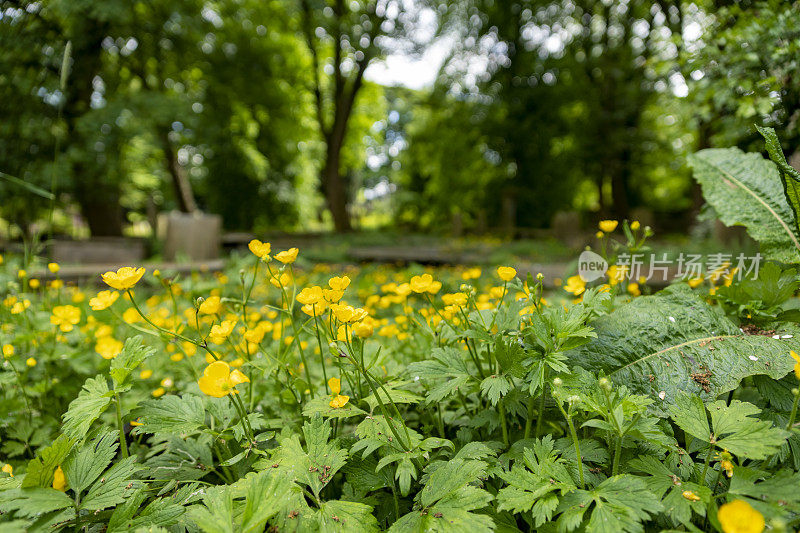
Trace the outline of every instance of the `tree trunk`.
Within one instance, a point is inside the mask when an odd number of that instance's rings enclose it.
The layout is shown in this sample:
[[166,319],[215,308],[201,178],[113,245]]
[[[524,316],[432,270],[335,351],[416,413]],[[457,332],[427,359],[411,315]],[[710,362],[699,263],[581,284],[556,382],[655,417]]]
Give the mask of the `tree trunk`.
[[122,236],[124,215],[120,200],[121,195],[117,183],[102,175],[93,175],[92,170],[79,163],[73,165],[76,199],[81,207],[81,211],[89,227],[91,235],[103,237],[114,236]]
[[334,227],[337,232],[349,232],[352,228],[349,213],[347,207],[347,195],[346,186],[340,170],[340,157],[342,145],[339,139],[327,138],[326,158],[321,177],[324,188],[326,200],[334,222]]
[[186,213],[190,213],[197,210],[197,206],[190,182],[185,170],[179,163],[175,149],[166,132],[161,132],[160,137],[167,164],[167,169],[171,177],[176,200],[180,211]]

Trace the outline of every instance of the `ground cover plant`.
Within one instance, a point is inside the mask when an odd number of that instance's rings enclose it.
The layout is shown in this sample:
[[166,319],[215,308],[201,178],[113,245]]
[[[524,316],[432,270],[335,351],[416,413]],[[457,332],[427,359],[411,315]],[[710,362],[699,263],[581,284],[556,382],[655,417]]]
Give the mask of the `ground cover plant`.
[[745,225],[770,259],[753,278],[741,277],[730,262],[656,292],[626,269],[622,257],[646,249],[650,230],[635,221],[601,221],[596,251],[611,265],[604,278],[588,284],[579,276],[568,277],[562,291],[546,295],[540,275],[519,276],[513,268],[416,268],[304,266],[298,249],[276,250],[257,240],[223,272],[194,274],[185,278],[132,266],[102,275],[103,288],[66,286],[57,277],[58,265],[48,265],[56,280],[45,282],[29,277],[18,257],[4,257],[2,321],[0,528],[4,531],[394,531],[702,531],[749,532],[795,530],[800,522],[800,435],[797,429],[800,346],[797,256],[799,198],[794,189],[798,180],[765,130],[773,162],[734,150],[700,152],[691,161],[709,202],[725,222]]

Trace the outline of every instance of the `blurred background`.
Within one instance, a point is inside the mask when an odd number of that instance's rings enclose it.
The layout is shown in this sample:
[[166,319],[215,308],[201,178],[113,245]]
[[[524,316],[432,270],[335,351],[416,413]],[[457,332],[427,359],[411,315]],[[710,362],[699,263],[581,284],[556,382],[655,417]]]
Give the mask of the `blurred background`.
[[378,246],[401,244],[433,254],[471,240],[507,243],[503,249],[539,260],[569,255],[595,233],[597,219],[636,219],[678,239],[727,239],[708,222],[685,156],[701,148],[736,146],[756,152],[764,148],[752,124],[774,126],[791,161],[797,161],[800,141],[800,3],[787,1],[642,0],[377,0],[0,0],[0,247],[6,249],[41,240],[60,261],[122,261],[126,253],[150,257],[208,259],[255,236],[316,243],[330,259],[368,259]]

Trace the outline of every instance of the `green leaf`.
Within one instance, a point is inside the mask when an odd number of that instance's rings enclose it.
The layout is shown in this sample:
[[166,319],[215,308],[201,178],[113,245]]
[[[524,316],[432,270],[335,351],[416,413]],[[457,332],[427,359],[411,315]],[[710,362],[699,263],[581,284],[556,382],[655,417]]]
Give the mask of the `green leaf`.
[[790,166],[786,160],[781,147],[780,142],[773,128],[765,127],[760,127],[756,124],[756,129],[764,138],[766,142],[766,149],[769,156],[773,163],[777,166],[783,186],[785,198],[792,210],[794,223],[793,229],[796,234],[800,235],[800,172]]
[[35,488],[21,488],[0,492],[0,512],[6,513],[12,512],[21,517],[34,517],[41,514],[72,507],[74,503],[72,499],[63,492],[50,488],[33,487]]
[[330,406],[331,397],[319,397],[305,402],[303,409],[303,416],[312,418],[316,415],[334,419],[347,418],[355,416],[362,416],[368,413],[355,406],[353,402],[349,402],[344,406],[340,408],[335,408]]
[[138,419],[141,424],[133,429],[133,434],[166,432],[168,433],[188,435],[205,426],[205,412],[202,400],[196,396],[185,394],[183,396],[169,395],[145,401],[136,409],[132,412],[131,416]]
[[80,506],[81,510],[96,511],[115,506],[121,503],[143,485],[141,481],[133,479],[141,467],[136,464],[136,457],[129,457],[116,463],[94,482]]
[[140,336],[127,339],[122,350],[112,361],[110,367],[110,374],[114,382],[114,388],[118,393],[130,389],[131,384],[129,378],[132,372],[138,368],[144,361],[155,353],[155,348],[148,347],[144,345]]
[[73,442],[67,436],[62,434],[49,446],[44,448],[39,451],[39,456],[29,461],[25,478],[22,483],[22,488],[37,487],[48,487],[52,486],[54,472],[59,465],[60,466],[72,448]]
[[[388,393],[389,398],[396,404],[402,404],[417,403],[421,402],[423,398],[412,392],[404,390],[400,388],[408,385],[410,381],[398,381],[384,384],[384,387]],[[374,393],[365,398],[373,412],[379,404]],[[387,398],[387,394],[380,388],[377,389],[378,398],[386,405],[390,403]]]
[[331,426],[320,417],[316,417],[310,421],[305,423],[303,427],[307,451],[303,449],[298,436],[294,435],[284,439],[270,461],[278,465],[275,469],[294,481],[309,486],[316,496],[331,480],[336,473],[345,465],[348,453],[333,442],[328,442],[331,432]]
[[413,362],[407,367],[407,373],[413,380],[419,380],[430,388],[426,398],[427,403],[434,403],[442,400],[453,394],[473,379],[462,352],[452,347],[434,349],[432,353],[432,360]]
[[800,262],[800,242],[792,209],[787,202],[777,167],[756,153],[745,153],[736,148],[722,149],[706,149],[689,156],[689,163],[693,170],[695,179],[700,183],[705,200],[713,206],[721,221],[728,226],[737,225],[745,226],[749,235],[761,244],[762,251],[767,258],[792,263]]
[[371,533],[380,531],[377,521],[372,512],[372,507],[363,503],[357,502],[337,500],[322,502],[320,509],[315,516],[320,531],[350,533]]
[[594,373],[604,373],[616,383],[626,385],[632,392],[645,395],[654,401],[652,410],[663,417],[682,390],[697,394],[706,401],[714,400],[720,395],[736,388],[744,377],[764,374],[778,380],[792,370],[795,361],[788,355],[790,350],[800,350],[800,339],[793,337],[787,339],[745,334],[731,321],[718,313],[684,284],[676,284],[652,296],[640,297],[593,322],[598,337],[587,344],[568,353],[571,362]]
[[[617,532],[636,533],[643,531],[642,522],[650,519],[652,515],[663,510],[663,506],[659,500],[647,487],[644,481],[640,478],[629,475],[617,475],[606,480],[591,491],[577,490],[566,495],[559,505],[557,512],[562,513],[557,522],[558,528],[563,531],[571,531],[577,528],[581,523],[585,523],[586,533],[613,533]],[[584,522],[585,513],[590,513],[588,522]]]
[[480,387],[482,392],[490,401],[493,406],[497,405],[499,400],[511,390],[511,383],[505,376],[497,375],[493,375],[485,378],[481,383]]
[[433,503],[454,493],[469,483],[473,482],[486,475],[486,462],[474,460],[454,459],[449,461],[434,471],[419,495],[420,503],[425,507],[430,507]]
[[118,434],[108,430],[86,444],[76,451],[64,462],[63,469],[70,488],[77,493],[83,492],[100,475],[111,462],[116,454],[118,446]]
[[92,424],[108,407],[112,401],[106,378],[100,374],[95,377],[87,379],[81,391],[76,399],[72,401],[63,417],[64,424],[62,430],[64,434],[73,439],[78,440],[86,436]]
[[128,497],[124,503],[116,507],[108,522],[107,533],[134,531],[140,528],[148,528],[170,526],[176,524],[185,512],[185,508],[172,497],[155,499],[142,509],[140,508],[148,497],[144,489],[138,489]]
[[749,459],[763,459],[779,450],[787,436],[785,431],[772,427],[772,422],[768,420],[760,420],[751,416],[760,414],[761,409],[751,404],[734,399],[729,406],[721,400],[710,403],[707,408],[711,416],[711,426],[709,430],[704,406],[698,397],[683,393],[678,396],[676,404],[670,408],[670,415],[679,427],[693,436],[727,450],[736,455],[740,455]]
[[800,473],[794,473],[788,470],[780,470],[774,473],[761,472],[746,468],[735,467],[728,492],[733,495],[743,497],[758,510],[768,518],[788,518],[787,513],[800,513]]
[[494,350],[494,355],[502,371],[520,379],[524,377],[527,372],[523,363],[529,356],[516,340],[512,338],[506,339],[499,336],[495,343]]
[[[712,494],[710,488],[680,479],[678,475],[667,467],[663,461],[654,456],[640,456],[629,463],[631,470],[644,472],[650,475],[645,481],[649,490],[661,499],[665,512],[673,521],[673,525],[683,524],[688,526],[691,522],[693,511],[701,516],[705,516],[707,506]],[[683,496],[684,491],[690,491],[701,498],[697,501],[689,500]]]

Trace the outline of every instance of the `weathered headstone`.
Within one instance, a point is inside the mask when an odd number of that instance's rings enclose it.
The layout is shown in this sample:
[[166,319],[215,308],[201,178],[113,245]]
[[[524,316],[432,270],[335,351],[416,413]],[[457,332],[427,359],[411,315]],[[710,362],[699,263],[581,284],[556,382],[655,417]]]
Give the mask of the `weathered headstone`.
[[94,237],[86,240],[74,240],[62,239],[54,240],[52,244],[52,260],[61,264],[136,264],[145,258],[145,243],[142,239],[118,237]]
[[181,256],[191,260],[197,261],[217,258],[220,254],[222,221],[220,216],[197,212],[193,213],[183,213],[174,211],[161,218],[165,225],[164,232],[164,258],[170,262]]

